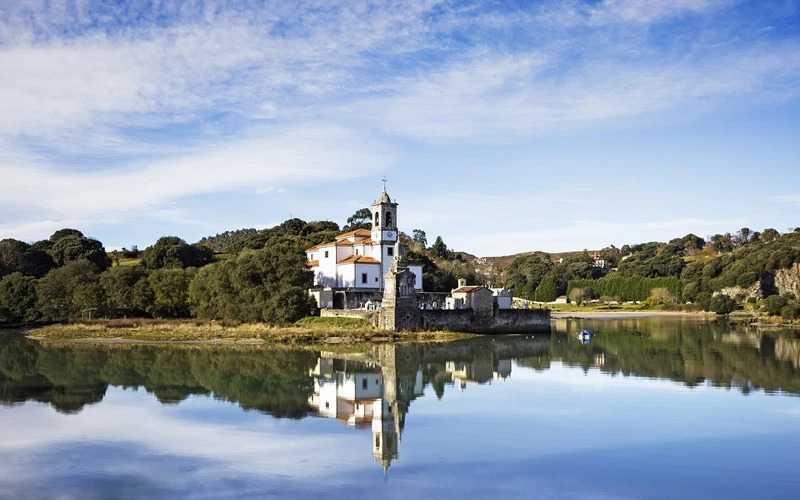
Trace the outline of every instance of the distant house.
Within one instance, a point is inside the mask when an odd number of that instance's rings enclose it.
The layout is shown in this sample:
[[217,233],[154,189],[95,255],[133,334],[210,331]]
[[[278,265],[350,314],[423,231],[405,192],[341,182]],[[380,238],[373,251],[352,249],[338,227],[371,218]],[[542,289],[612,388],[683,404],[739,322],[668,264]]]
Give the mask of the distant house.
[[603,256],[596,252],[590,255],[593,259],[593,266],[597,268],[604,269],[607,267],[607,261],[601,257]]
[[485,286],[467,286],[465,279],[459,279],[459,287],[451,291],[451,295],[447,299],[447,309],[471,309],[477,314],[487,314],[491,315],[494,307],[494,292]]
[[569,300],[567,296],[566,295],[562,295],[562,296],[557,297],[555,301],[552,303],[557,304],[568,304],[569,302]]

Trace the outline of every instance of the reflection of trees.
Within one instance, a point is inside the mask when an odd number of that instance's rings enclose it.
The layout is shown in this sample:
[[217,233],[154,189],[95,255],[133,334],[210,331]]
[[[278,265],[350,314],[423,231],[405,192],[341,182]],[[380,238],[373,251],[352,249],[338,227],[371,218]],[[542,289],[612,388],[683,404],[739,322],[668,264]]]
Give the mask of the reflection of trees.
[[179,402],[194,394],[212,395],[216,398],[239,404],[243,408],[268,412],[276,416],[300,417],[308,411],[307,398],[313,388],[307,372],[316,360],[316,353],[302,351],[197,347],[137,346],[39,345],[19,339],[5,339],[0,344],[0,402],[10,404],[31,400],[51,403],[57,410],[69,413],[81,410],[84,405],[101,401],[108,385],[137,388],[142,387],[165,403]]
[[597,333],[590,344],[584,345],[565,332],[579,331],[576,324],[561,328],[553,335],[552,356],[572,366],[579,366],[586,370],[595,367],[606,373],[669,379],[693,386],[707,382],[719,387],[737,387],[745,394],[753,390],[762,389],[768,393],[782,391],[800,395],[800,369],[794,361],[800,341],[775,334],[763,333],[743,327],[732,327],[722,322],[696,323],[666,322],[662,321],[611,321],[597,324]]

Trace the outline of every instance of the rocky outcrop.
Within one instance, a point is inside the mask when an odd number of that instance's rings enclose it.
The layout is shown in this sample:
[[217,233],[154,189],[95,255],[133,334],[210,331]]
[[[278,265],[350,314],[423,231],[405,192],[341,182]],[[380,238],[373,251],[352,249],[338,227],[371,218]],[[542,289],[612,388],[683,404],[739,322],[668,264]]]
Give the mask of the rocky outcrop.
[[746,288],[738,286],[724,288],[713,294],[717,295],[721,294],[726,295],[732,298],[738,298],[742,296],[746,298],[754,297],[757,301],[762,299],[769,293],[765,293],[765,287],[764,280],[760,280],[751,286]]
[[774,278],[775,287],[779,295],[793,294],[795,297],[800,298],[800,262],[787,269],[780,269],[775,271]]

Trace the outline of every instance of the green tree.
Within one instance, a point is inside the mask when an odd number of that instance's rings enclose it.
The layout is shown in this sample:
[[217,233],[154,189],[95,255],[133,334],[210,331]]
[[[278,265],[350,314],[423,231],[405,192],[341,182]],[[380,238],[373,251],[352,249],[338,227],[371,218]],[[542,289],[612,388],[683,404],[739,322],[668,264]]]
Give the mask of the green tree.
[[557,297],[556,283],[554,278],[550,275],[545,275],[536,289],[535,294],[535,300],[542,302],[553,302]]
[[14,272],[20,272],[25,275],[41,277],[56,265],[50,256],[43,250],[39,248],[21,241],[13,239],[0,240],[0,277]]
[[424,248],[427,247],[427,239],[425,231],[420,229],[413,229],[413,241],[418,244]]
[[62,229],[53,234],[50,239],[47,252],[57,266],[62,266],[75,261],[84,260],[92,263],[101,271],[109,267],[111,263],[101,242],[94,239],[85,237],[81,232],[73,229]]
[[538,252],[515,258],[504,272],[504,285],[513,295],[526,298],[532,300],[536,300],[536,289],[544,277],[553,271],[554,265],[549,254]]
[[251,322],[287,323],[295,321],[312,313],[316,303],[307,293],[313,281],[313,273],[307,269],[305,251],[295,242],[285,238],[276,238],[269,241],[262,249],[245,251],[223,263],[217,263],[199,272],[191,284],[189,291],[193,313],[199,317],[210,319],[228,319]]
[[436,257],[442,259],[448,259],[451,253],[448,249],[441,236],[437,236],[435,241],[431,248],[431,253]]
[[343,229],[345,232],[353,231],[359,229],[371,229],[372,225],[372,214],[370,208],[363,208],[356,211],[352,216],[348,217],[347,222]]
[[19,272],[15,272],[3,277],[0,281],[0,322],[19,323],[30,323],[38,320],[36,285],[36,279],[30,276],[26,276]]
[[195,268],[182,269],[178,268],[164,268],[155,270],[149,274],[147,280],[152,293],[152,299],[148,306],[147,311],[156,317],[179,318],[190,316],[189,297],[188,292],[190,283],[196,271]]
[[142,307],[142,302],[136,293],[136,286],[139,281],[146,279],[145,271],[139,266],[127,266],[121,267],[117,266],[108,269],[100,275],[100,283],[103,288],[106,299],[106,304],[109,310],[122,310],[134,313],[139,312],[143,312],[147,309]]
[[677,303],[677,297],[671,291],[666,288],[653,288],[650,293],[648,300],[649,304],[662,305],[673,305]]
[[569,297],[570,300],[580,306],[587,300],[591,299],[591,291],[586,288],[575,288],[570,292]]
[[787,305],[787,301],[782,297],[778,295],[771,295],[764,300],[763,309],[768,314],[775,316],[780,315],[782,308]]
[[142,265],[147,269],[152,270],[166,268],[177,268],[200,267],[213,261],[213,253],[209,248],[202,246],[189,245],[183,240],[176,236],[166,236],[161,238],[152,246],[147,248],[142,254]]
[[99,271],[96,265],[86,260],[76,260],[68,263],[64,266],[52,270],[38,281],[36,290],[37,294],[37,307],[45,321],[63,321],[71,318],[80,317],[84,311],[90,308],[102,308],[104,304],[103,290],[99,282]]
[[761,236],[761,240],[765,243],[770,243],[776,240],[780,237],[780,233],[773,228],[768,228],[763,231]]
[[709,305],[712,312],[719,314],[728,314],[736,309],[736,304],[735,300],[723,294],[719,294],[712,297]]

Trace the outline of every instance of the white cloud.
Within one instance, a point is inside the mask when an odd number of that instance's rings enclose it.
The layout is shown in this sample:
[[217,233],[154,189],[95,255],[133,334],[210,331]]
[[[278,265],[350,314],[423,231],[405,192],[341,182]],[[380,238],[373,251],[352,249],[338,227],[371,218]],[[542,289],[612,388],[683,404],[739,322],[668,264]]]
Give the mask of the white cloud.
[[621,62],[612,56],[580,63],[559,76],[546,71],[561,60],[538,52],[517,54],[482,54],[413,80],[400,79],[393,94],[364,100],[354,107],[360,120],[372,120],[389,132],[427,140],[446,140],[465,139],[492,142],[509,140],[509,134],[517,137],[534,135],[639,116],[688,106],[693,113],[713,106],[721,100],[735,95],[770,101],[780,101],[796,97],[799,90],[787,91],[800,81],[800,45],[788,44],[778,50],[773,46],[759,46],[733,53],[726,52],[707,55],[700,59],[684,58],[665,63],[645,61]]
[[313,125],[306,124],[278,133],[264,129],[259,133],[252,132],[248,138],[205,148],[190,155],[160,160],[138,167],[97,171],[64,171],[54,166],[20,165],[2,167],[5,181],[0,188],[0,211],[13,209],[31,214],[31,221],[0,225],[0,232],[6,235],[29,239],[42,236],[53,228],[94,220],[151,212],[150,217],[174,218],[175,212],[167,207],[168,213],[164,213],[164,204],[190,195],[241,190],[255,192],[264,187],[291,184],[304,185],[359,176],[382,170],[391,161],[392,151],[390,147],[339,127],[321,124]]
[[544,7],[540,16],[540,20],[555,24],[567,26],[582,25],[599,26],[613,24],[625,24],[644,25],[660,21],[688,15],[705,13],[732,4],[733,0],[604,0],[595,4],[590,4],[574,1],[562,1],[549,4]]

